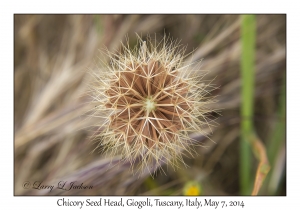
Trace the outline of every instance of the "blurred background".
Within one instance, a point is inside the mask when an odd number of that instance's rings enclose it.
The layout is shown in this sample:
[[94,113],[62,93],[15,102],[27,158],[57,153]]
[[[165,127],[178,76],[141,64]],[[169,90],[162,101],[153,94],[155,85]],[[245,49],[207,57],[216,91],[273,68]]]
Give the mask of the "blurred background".
[[[14,15],[14,182],[14,195],[250,195],[254,187],[259,189],[258,195],[286,195],[286,25],[286,15],[255,15],[248,18],[241,15]],[[89,139],[93,132],[90,126],[98,123],[96,119],[86,118],[85,113],[90,107],[91,98],[86,94],[90,76],[86,73],[87,69],[96,69],[98,61],[108,59],[98,51],[106,47],[112,52],[116,52],[128,35],[130,47],[137,43],[136,33],[142,36],[161,37],[166,34],[175,39],[180,40],[182,45],[186,47],[187,54],[193,51],[193,55],[186,58],[192,61],[203,59],[200,69],[208,71],[205,79],[210,80],[216,88],[211,92],[211,96],[216,96],[217,101],[212,108],[219,111],[213,131],[209,138],[195,134],[190,134],[206,145],[196,148],[198,156],[185,158],[186,168],[183,164],[181,169],[174,169],[164,165],[160,171],[152,176],[147,172],[139,176],[131,173],[130,164],[125,162],[120,165],[118,157],[112,160],[97,152],[92,152],[96,145]],[[33,189],[49,185],[57,186],[60,181],[76,182],[76,185],[93,186],[92,189],[51,190],[47,189],[41,190]],[[263,184],[257,184],[254,179],[266,176]],[[247,133],[247,122],[251,124],[251,134]],[[247,115],[247,103],[250,107]]]

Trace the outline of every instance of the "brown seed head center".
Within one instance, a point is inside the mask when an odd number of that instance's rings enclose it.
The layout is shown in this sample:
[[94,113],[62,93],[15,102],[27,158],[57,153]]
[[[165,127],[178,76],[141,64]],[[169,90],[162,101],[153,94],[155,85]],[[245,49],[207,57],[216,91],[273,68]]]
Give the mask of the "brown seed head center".
[[147,97],[144,103],[144,109],[149,113],[156,109],[156,104],[154,100],[153,101],[152,97],[148,97],[148,99]]
[[188,83],[178,78],[178,73],[174,70],[168,68],[159,61],[151,60],[146,63],[142,63],[130,64],[125,71],[120,71],[118,75],[118,79],[111,83],[111,87],[106,93],[109,99],[105,106],[116,110],[115,114],[111,115],[110,128],[118,131],[120,136],[123,136],[125,141],[129,144],[142,141],[150,148],[154,145],[160,145],[159,142],[169,142],[173,141],[178,132],[185,128],[183,123],[190,120],[189,110],[192,105],[186,99],[188,91]]

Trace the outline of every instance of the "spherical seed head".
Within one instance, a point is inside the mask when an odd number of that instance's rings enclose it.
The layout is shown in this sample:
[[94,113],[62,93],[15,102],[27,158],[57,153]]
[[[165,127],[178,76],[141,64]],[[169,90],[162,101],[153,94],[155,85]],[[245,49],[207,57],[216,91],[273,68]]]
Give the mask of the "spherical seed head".
[[204,106],[208,101],[204,98],[207,93],[204,89],[203,85],[200,85],[202,75],[199,74],[199,69],[192,69],[190,64],[183,64],[183,50],[180,50],[177,43],[168,44],[168,38],[164,38],[158,45],[153,45],[149,40],[147,48],[147,43],[139,38],[139,45],[132,51],[127,47],[123,46],[122,53],[115,55],[110,55],[111,63],[103,68],[95,78],[95,82],[92,87],[96,104],[96,115],[107,118],[101,126],[101,131],[100,136],[103,138],[98,147],[106,146],[106,152],[112,155],[117,155],[121,154],[126,159],[133,163],[140,157],[142,169],[159,166],[163,163],[171,163],[175,166],[179,159],[183,163],[182,152],[187,151],[190,153],[193,149],[189,146],[197,144],[194,140],[189,138],[189,134],[194,131],[198,132],[202,131],[201,124],[207,124],[203,118],[206,113],[211,111]]

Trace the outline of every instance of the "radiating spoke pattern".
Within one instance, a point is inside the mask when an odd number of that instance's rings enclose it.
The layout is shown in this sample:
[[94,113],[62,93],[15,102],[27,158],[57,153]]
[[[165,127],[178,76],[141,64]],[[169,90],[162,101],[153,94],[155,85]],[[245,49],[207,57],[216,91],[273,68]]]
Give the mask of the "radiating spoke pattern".
[[95,114],[102,116],[106,114],[107,118],[105,125],[101,125],[102,130],[101,134],[102,140],[98,147],[104,146],[111,155],[121,154],[133,164],[138,157],[142,159],[142,168],[160,165],[161,162],[171,162],[173,166],[177,166],[177,161],[183,162],[182,155],[182,151],[186,151],[192,154],[194,149],[190,145],[197,144],[188,136],[190,132],[194,131],[202,133],[202,124],[209,125],[204,115],[210,111],[205,105],[210,101],[206,97],[205,85],[201,82],[203,75],[199,74],[197,67],[190,68],[191,64],[183,64],[181,55],[182,51],[178,50],[175,44],[166,45],[165,42],[160,47],[154,46],[147,47],[146,42],[140,41],[140,48],[133,52],[125,47],[124,52],[117,55],[111,55],[111,63],[104,68],[96,78],[97,82],[93,87],[95,94],[94,98],[98,104]]

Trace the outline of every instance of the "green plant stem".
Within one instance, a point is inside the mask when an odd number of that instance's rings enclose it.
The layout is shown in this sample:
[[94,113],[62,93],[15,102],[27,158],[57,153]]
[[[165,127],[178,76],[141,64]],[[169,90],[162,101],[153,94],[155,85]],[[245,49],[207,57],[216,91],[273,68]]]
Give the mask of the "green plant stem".
[[253,124],[252,120],[253,114],[254,84],[255,72],[255,52],[256,32],[255,15],[242,15],[241,32],[241,48],[242,52],[241,59],[241,77],[242,81],[241,100],[242,98],[241,115],[242,119],[241,126],[240,156],[240,189],[242,195],[249,195],[251,189],[252,177],[250,176],[251,172],[251,158],[250,137],[253,131]]
[[286,90],[285,77],[283,77],[283,84],[281,90],[279,105],[279,109],[277,113],[278,119],[275,125],[274,130],[272,133],[271,139],[270,140],[269,149],[268,156],[269,154],[271,164],[273,165],[275,161],[277,155],[280,150],[280,146],[282,145],[282,141],[284,140],[285,136],[285,123],[286,103],[286,95],[285,97]]
[[269,140],[268,148],[268,154],[270,161],[271,166],[273,170],[271,172],[271,177],[270,175],[266,181],[267,181],[269,185],[268,188],[268,193],[271,195],[275,195],[277,190],[278,185],[279,183],[278,182],[277,186],[272,186],[270,182],[272,176],[276,176],[273,174],[277,172],[274,171],[276,163],[276,159],[279,155],[280,157],[281,148],[285,143],[286,121],[286,79],[284,75],[283,79],[283,82],[281,90],[279,105],[279,110],[278,108],[277,114],[278,120],[277,120],[273,129]]

